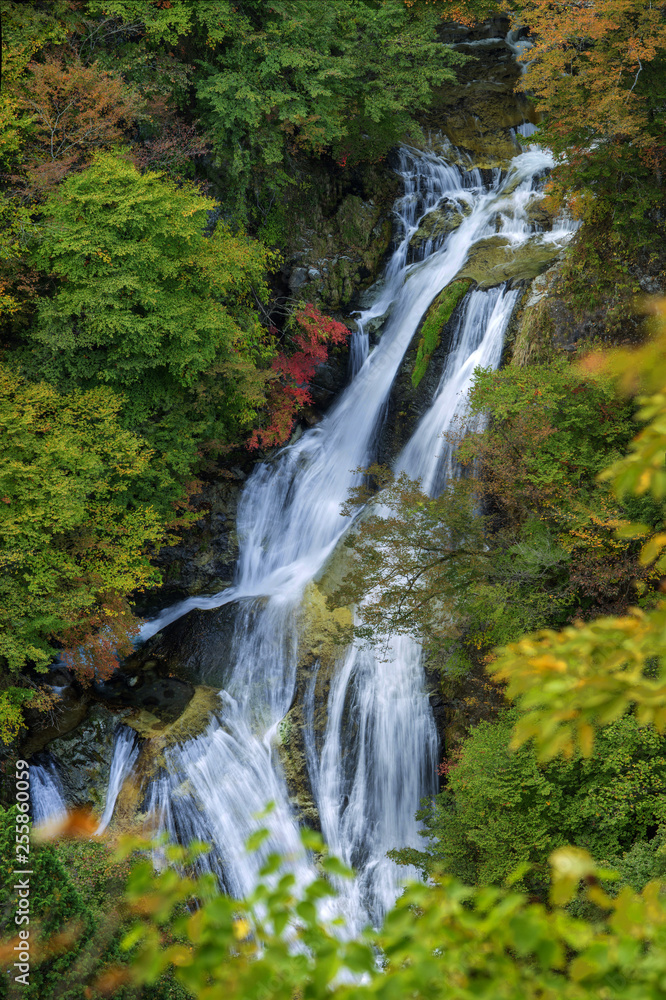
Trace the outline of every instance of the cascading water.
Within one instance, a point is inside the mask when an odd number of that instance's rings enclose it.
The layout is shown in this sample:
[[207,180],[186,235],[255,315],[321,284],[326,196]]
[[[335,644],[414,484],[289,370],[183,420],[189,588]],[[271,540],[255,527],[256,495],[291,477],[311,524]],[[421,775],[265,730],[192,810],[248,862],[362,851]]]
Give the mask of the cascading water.
[[35,764],[30,765],[30,795],[32,818],[34,826],[57,822],[65,817],[67,811],[62,784],[54,763],[51,759],[45,765]]
[[[369,354],[359,340],[353,380],[325,418],[273,461],[257,467],[246,486],[237,515],[240,552],[234,586],[222,594],[181,602],[144,628],[146,638],[194,607],[213,608],[235,599],[240,604],[225,686],[216,715],[203,736],[165,752],[168,774],[153,783],[147,798],[165,828],[183,840],[193,836],[214,842],[218,857],[211,862],[229,893],[246,893],[254,884],[266,854],[274,850],[297,860],[290,862],[301,880],[312,878],[311,865],[299,852],[298,831],[274,745],[277,728],[293,702],[298,658],[298,612],[306,586],[322,568],[350,523],[339,511],[351,488],[362,480],[358,469],[372,461],[382,416],[393,381],[420,320],[433,298],[455,277],[474,243],[498,232],[517,245],[535,234],[525,211],[552,159],[533,147],[515,158],[506,177],[497,172],[486,187],[478,170],[464,170],[427,151],[401,150],[399,168],[406,190],[395,206],[401,235],[373,305],[360,315],[359,327],[387,314],[380,342]],[[358,878],[344,890],[343,908],[352,930],[370,919],[376,923],[396,898],[401,871],[385,857],[387,849],[417,843],[415,815],[421,797],[433,789],[437,742],[424,685],[421,649],[411,640],[396,637],[384,662],[367,649],[351,647],[331,682],[325,736],[319,753],[311,730],[305,733],[310,778],[325,837],[332,848],[357,867]],[[435,397],[396,465],[435,492],[451,460],[439,436],[464,409],[464,397],[475,365],[497,365],[516,292],[497,289],[469,295],[454,346]],[[408,263],[410,241],[423,217],[446,201],[461,205],[465,218],[440,246],[426,245],[421,261]],[[247,855],[244,840],[259,825],[267,825],[271,835],[258,853]],[[572,228],[566,224],[541,239],[562,244]],[[306,696],[306,720],[313,717],[314,679]],[[259,820],[254,816],[270,799],[276,804],[271,816]]]
[[465,308],[461,316],[435,397],[397,461],[396,472],[404,472],[412,478],[421,480],[422,489],[432,495],[438,494],[453,471],[451,445],[442,436],[457,424],[470,429],[469,421],[465,420],[466,402],[474,371],[478,367],[495,369],[499,365],[505,332],[519,293],[501,287],[483,291],[475,291],[467,296]]
[[117,799],[126,777],[130,774],[139,754],[139,747],[136,733],[128,727],[122,725],[117,732],[111,764],[104,811],[95,835],[100,835],[107,827],[113,815]]

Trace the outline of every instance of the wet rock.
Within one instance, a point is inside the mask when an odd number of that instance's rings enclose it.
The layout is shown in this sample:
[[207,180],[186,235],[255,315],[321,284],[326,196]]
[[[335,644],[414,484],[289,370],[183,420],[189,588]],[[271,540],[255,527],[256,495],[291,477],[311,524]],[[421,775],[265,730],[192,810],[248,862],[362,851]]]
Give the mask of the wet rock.
[[343,349],[333,349],[326,360],[317,366],[310,384],[310,392],[314,405],[323,412],[327,409],[340,393],[347,383],[348,379],[348,360],[349,352],[346,345]]
[[82,722],[73,730],[49,742],[45,748],[55,760],[58,771],[61,777],[67,805],[71,807],[92,806],[100,810],[104,805],[115,741],[114,733],[119,722],[124,720],[128,712],[114,713],[102,705],[94,704]]
[[[456,70],[458,83],[436,89],[436,99],[432,107],[420,116],[424,130],[430,137],[439,133],[458,149],[462,168],[473,166],[482,170],[505,169],[510,160],[522,150],[514,130],[525,121],[532,119],[533,112],[525,95],[513,93],[513,88],[520,75],[520,71],[505,40],[508,22],[498,22],[493,26],[487,25],[471,31],[446,25],[442,29],[444,35],[452,39],[461,52],[473,58]],[[500,33],[494,37],[485,35],[487,31]],[[484,39],[491,44],[474,45]]]
[[[20,743],[20,755],[28,760],[35,754],[39,753],[49,742],[74,730],[84,719],[88,711],[90,696],[89,691],[82,691],[78,685],[73,685],[68,674],[64,671],[65,677],[48,676],[51,684],[57,681],[57,699],[52,709],[47,715],[28,709],[24,710],[24,715],[28,729],[27,737]],[[49,693],[49,686],[45,686],[45,691]]]
[[[159,594],[158,606],[163,607],[169,600],[164,596],[169,592],[179,595],[184,594],[214,593],[231,584],[238,552],[236,529],[236,512],[246,476],[242,469],[224,470],[215,480],[203,483],[200,492],[191,499],[192,509],[202,513],[201,518],[182,534],[177,544],[163,548],[153,557],[153,561],[163,573],[163,586]],[[152,609],[144,597],[138,596],[136,608],[137,615],[150,616]]]
[[308,270],[304,267],[296,267],[291,271],[289,279],[289,287],[292,294],[296,293],[307,281],[308,277]]
[[631,306],[631,299],[625,290],[609,288],[609,296],[596,295],[597,303],[586,304],[575,298],[563,275],[566,258],[564,253],[554,264],[532,282],[524,302],[516,315],[510,334],[508,348],[512,364],[519,366],[546,362],[559,352],[572,353],[599,343],[609,346],[640,343],[643,335],[640,318]]
[[469,209],[466,205],[452,201],[447,201],[438,209],[430,213],[424,218],[416,232],[410,240],[410,250],[417,253],[421,252],[429,241],[434,246],[438,246],[448,234],[458,228],[462,222]]
[[292,807],[300,823],[312,829],[320,830],[320,818],[315,801],[308,771],[304,732],[303,704],[295,704],[280,723],[277,730],[276,747],[289,793]]
[[[418,383],[414,385],[413,376],[418,357],[422,328],[429,311],[425,314],[403,359],[391,389],[378,442],[378,460],[381,464],[390,465],[408,441],[418,421],[429,407],[438,388],[441,375],[449,353],[453,335],[457,325],[464,300],[464,296],[459,299],[448,320],[444,323],[439,336],[439,342],[429,355],[427,365]],[[464,282],[463,291],[469,287],[469,282]]]
[[390,247],[392,235],[392,205],[399,185],[388,163],[339,172],[318,164],[311,166],[306,193],[293,192],[289,210],[289,244],[286,250],[286,268],[285,279],[293,296],[300,301],[316,301],[327,312],[347,312],[355,307],[355,297],[376,279]]
[[[352,612],[346,607],[330,608],[326,599],[333,585],[331,570],[333,564],[341,565],[340,560],[345,558],[344,546],[340,545],[318,577],[318,582],[309,584],[305,592],[298,619],[299,649],[294,703],[278,727],[276,738],[276,749],[283,769],[293,808],[301,821],[312,828],[319,829],[320,823],[307,766],[305,730],[309,728],[316,755],[320,756],[323,745],[327,722],[327,708],[331,682],[335,672],[340,666],[346,649],[352,638]],[[306,719],[307,694],[311,693],[312,719]]]
[[547,243],[537,237],[517,246],[512,245],[510,241],[500,235],[477,242],[470,250],[466,260],[457,277],[472,279],[480,289],[487,289],[508,281],[518,281],[531,280],[550,266],[560,256],[562,249],[554,243]]
[[[236,619],[239,607],[238,603],[231,603],[215,609],[204,610],[194,609],[164,628],[149,640],[123,663],[123,674],[129,677],[138,675],[167,678],[171,676],[189,684],[202,684],[222,688],[227,681]],[[140,694],[141,688],[136,693],[132,692],[132,698]]]
[[331,583],[330,560],[327,566],[319,575],[316,582],[309,584],[305,591],[300,611],[299,622],[299,664],[309,667],[316,661],[324,671],[330,671],[352,638],[352,612],[346,607],[330,608],[327,603],[327,596],[330,592]]
[[166,721],[153,713],[144,709],[129,714],[124,723],[134,729],[143,740],[137,769],[143,777],[154,774],[160,767],[167,766],[163,754],[170,746],[181,745],[199,736],[207,730],[212,717],[221,708],[218,689],[203,685],[197,685],[194,689],[190,700],[177,717],[170,721]]
[[552,230],[553,224],[553,216],[543,206],[540,200],[537,200],[526,208],[526,215],[531,224],[540,231],[544,232]]
[[134,672],[125,665],[125,669],[117,672],[109,681],[96,685],[96,694],[109,706],[115,705],[134,709],[151,711],[166,722],[173,721],[183,712],[193,695],[193,685],[189,682],[163,673],[156,664],[151,663],[138,672]]
[[657,277],[645,274],[639,274],[637,278],[639,286],[643,292],[652,295],[664,295],[664,287],[662,282]]

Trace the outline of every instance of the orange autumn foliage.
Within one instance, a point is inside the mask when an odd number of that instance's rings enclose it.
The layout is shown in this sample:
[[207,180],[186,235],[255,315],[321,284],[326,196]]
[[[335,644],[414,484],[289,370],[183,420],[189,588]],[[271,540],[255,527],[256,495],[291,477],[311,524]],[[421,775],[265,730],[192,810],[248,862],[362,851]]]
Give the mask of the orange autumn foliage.
[[133,124],[139,111],[139,99],[121,80],[98,68],[96,62],[86,67],[78,60],[68,64],[54,56],[41,63],[33,62],[27,67],[32,75],[26,80],[19,104],[32,117],[28,147],[28,173],[31,181],[39,190],[50,189],[61,180],[70,169],[87,163],[95,150],[109,147],[121,141],[127,128]]
[[648,146],[653,142],[648,133],[644,98],[637,85],[647,65],[666,49],[666,3],[645,3],[640,0],[586,0],[528,0],[500,3],[483,0],[404,0],[407,6],[418,10],[419,6],[438,5],[442,10],[442,18],[471,26],[493,16],[509,14],[514,28],[527,27],[532,47],[525,52],[526,70],[518,85],[520,89],[534,96],[537,110],[546,116],[549,144],[558,145],[557,136],[561,137],[561,149],[570,148],[572,136],[583,142],[610,139]]
[[609,140],[635,143],[644,148],[651,144],[644,98],[636,87],[645,68],[666,48],[665,5],[645,3],[638,0],[597,0],[593,2],[569,2],[553,3],[548,0],[530,0],[520,5],[519,19],[530,27],[533,48],[525,54],[530,63],[521,82],[522,89],[535,95],[537,110],[547,114],[550,139],[559,134],[568,147],[573,136],[580,142]]

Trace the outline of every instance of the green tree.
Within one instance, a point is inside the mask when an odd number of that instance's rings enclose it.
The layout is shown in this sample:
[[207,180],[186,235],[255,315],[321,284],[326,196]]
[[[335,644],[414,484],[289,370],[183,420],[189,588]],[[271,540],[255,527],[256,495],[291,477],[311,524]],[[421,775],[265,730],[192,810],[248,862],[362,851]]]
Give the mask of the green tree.
[[[352,554],[346,574],[331,598],[336,604],[358,604],[358,636],[381,643],[391,634],[409,632],[432,648],[453,649],[456,642],[477,650],[513,640],[532,629],[566,621],[575,613],[626,605],[635,577],[651,573],[639,566],[636,542],[616,537],[615,531],[638,507],[625,499],[621,504],[596,477],[606,463],[619,455],[630,436],[632,406],[615,390],[612,378],[597,374],[584,376],[564,359],[549,365],[476,371],[470,394],[471,417],[490,412],[494,417],[485,430],[454,439],[464,475],[450,481],[441,496],[431,499],[403,475],[396,481],[385,470],[373,469],[373,480],[352,494],[346,513],[370,501],[379,486],[376,506],[366,512],[344,542]],[[656,523],[662,514],[661,506],[647,503],[642,505],[641,514]]]
[[307,0],[246,0],[242,4],[220,0],[215,5],[173,0],[166,6],[147,5],[135,0],[109,0],[88,5],[90,13],[116,16],[129,25],[143,22],[144,44],[158,48],[171,48],[179,37],[191,59],[199,63],[196,79],[197,106],[214,140],[216,155],[227,179],[230,207],[242,217],[252,213],[256,198],[267,190],[274,195],[291,182],[290,156],[331,154],[341,165],[382,157],[415,126],[414,112],[429,105],[436,85],[456,80],[452,67],[466,58],[437,39],[438,12],[426,10],[414,15],[400,0],[376,3],[365,0],[332,0],[316,6]]
[[145,443],[118,423],[122,399],[108,387],[63,393],[46,383],[31,383],[7,367],[0,367],[0,539],[0,657],[5,668],[1,706],[7,711],[2,721],[2,737],[6,742],[16,733],[17,707],[27,693],[11,685],[28,664],[43,672],[61,645],[68,646],[67,660],[84,677],[114,669],[117,652],[128,652],[137,625],[126,604],[126,595],[159,580],[146,555],[147,547],[167,541],[165,521],[152,504],[142,501],[142,478],[150,475],[152,454]]
[[269,250],[218,223],[212,236],[205,233],[208,217],[217,208],[214,200],[202,197],[190,184],[177,185],[156,172],[141,174],[121,154],[100,154],[89,169],[68,178],[46,204],[43,236],[33,255],[37,265],[57,278],[53,295],[41,302],[30,336],[35,346],[25,356],[26,364],[62,388],[75,385],[87,388],[104,383],[125,392],[123,423],[143,434],[180,476],[190,469],[196,448],[204,442],[233,442],[250,426],[263,399],[267,375],[260,367],[273,350],[265,344],[253,296],[266,297],[265,272],[273,258]]
[[[666,603],[656,595],[647,608],[633,607],[620,617],[605,616],[588,622],[578,621],[559,632],[547,630],[525,637],[501,650],[489,669],[508,682],[508,693],[522,711],[514,732],[515,746],[533,738],[541,756],[571,755],[577,745],[585,755],[592,751],[595,726],[604,725],[630,711],[641,724],[653,723],[660,732],[666,729],[665,683],[666,655]],[[589,370],[604,370],[615,377],[627,392],[640,392],[637,419],[645,425],[631,442],[628,454],[600,473],[599,479],[610,483],[619,501],[635,495],[661,504],[666,496],[666,473],[663,466],[666,435],[666,311],[662,300],[654,308],[653,335],[643,348],[592,356],[584,365]],[[659,580],[666,569],[666,532],[650,522],[624,523],[616,532],[620,538],[645,538],[639,559]]]
[[355,628],[359,638],[380,643],[397,634],[419,635],[435,648],[446,647],[460,631],[461,607],[465,594],[475,581],[487,575],[486,519],[476,513],[473,486],[470,480],[454,480],[437,499],[425,495],[418,484],[402,473],[397,479],[386,469],[374,465],[368,470],[371,477],[368,483],[354,489],[342,513],[346,515],[354,514],[357,507],[370,504],[343,543],[351,551],[344,575],[329,601],[336,606],[358,605],[359,625]]
[[545,764],[539,762],[532,746],[526,745],[515,751],[510,748],[512,732],[518,713],[514,709],[493,723],[481,722],[444,766],[447,774],[447,787],[419,812],[429,844],[426,853],[407,850],[391,853],[404,863],[416,863],[428,873],[442,869],[472,885],[500,884],[522,865],[529,866],[522,883],[532,892],[547,895],[549,872],[547,860],[554,850],[569,844],[587,850],[599,862],[622,871],[640,851],[652,857],[640,889],[656,874],[664,874],[663,859],[657,853],[663,842],[663,834],[648,844],[648,839],[666,819],[666,739],[651,728],[640,728],[634,719],[624,718],[600,730],[594,754],[589,759],[578,754],[568,760],[556,759]]
[[[584,850],[560,849],[551,856],[553,875],[550,905],[537,903],[512,887],[468,887],[452,877],[438,877],[432,885],[411,884],[380,927],[350,938],[341,931],[340,920],[327,919],[318,907],[325,899],[330,912],[335,912],[335,892],[327,876],[344,877],[350,874],[335,858],[327,857],[320,838],[305,830],[304,843],[321,854],[322,877],[300,886],[293,875],[280,873],[282,859],[273,855],[265,866],[259,886],[243,901],[217,894],[210,878],[183,878],[170,869],[156,874],[148,859],[136,865],[130,878],[124,907],[135,923],[124,939],[124,948],[132,949],[131,978],[136,985],[152,986],[169,968],[191,996],[205,1000],[221,996],[249,1000],[265,997],[287,1000],[299,995],[312,1000],[383,1000],[406,996],[419,1000],[466,1000],[471,996],[487,1000],[599,1000],[629,1000],[661,996],[666,963],[666,912],[659,882],[652,882],[639,894],[626,885],[615,898],[604,891],[602,882],[613,874],[598,868]],[[574,899],[598,915],[591,921],[574,916],[565,907]],[[106,983],[121,983],[125,969],[120,965],[108,971]],[[180,864],[187,859],[184,849],[171,848],[171,860]],[[175,908],[196,901],[196,906],[178,917]],[[124,846],[124,853],[140,845],[134,840]],[[10,941],[0,954],[10,954]]]

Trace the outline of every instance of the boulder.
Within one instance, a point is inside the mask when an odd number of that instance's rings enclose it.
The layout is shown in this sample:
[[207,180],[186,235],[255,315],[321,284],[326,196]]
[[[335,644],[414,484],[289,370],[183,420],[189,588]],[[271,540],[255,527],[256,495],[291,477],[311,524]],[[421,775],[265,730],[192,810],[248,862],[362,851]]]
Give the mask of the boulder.
[[457,275],[458,279],[467,278],[474,281],[480,289],[487,289],[508,281],[517,281],[531,280],[544,271],[561,255],[562,248],[553,243],[548,243],[537,237],[517,246],[504,237],[496,236],[478,242],[470,249],[465,263]]
[[410,250],[413,255],[418,255],[427,242],[431,241],[435,246],[441,243],[448,234],[458,228],[470,209],[464,202],[459,203],[448,199],[446,202],[434,211],[425,216],[419,227],[410,240]]
[[236,620],[239,610],[238,603],[229,603],[218,608],[205,610],[195,609],[168,625],[152,637],[123,663],[123,675],[127,678],[137,677],[144,683],[155,678],[175,678],[190,685],[197,684],[203,684],[220,689],[227,680]]

